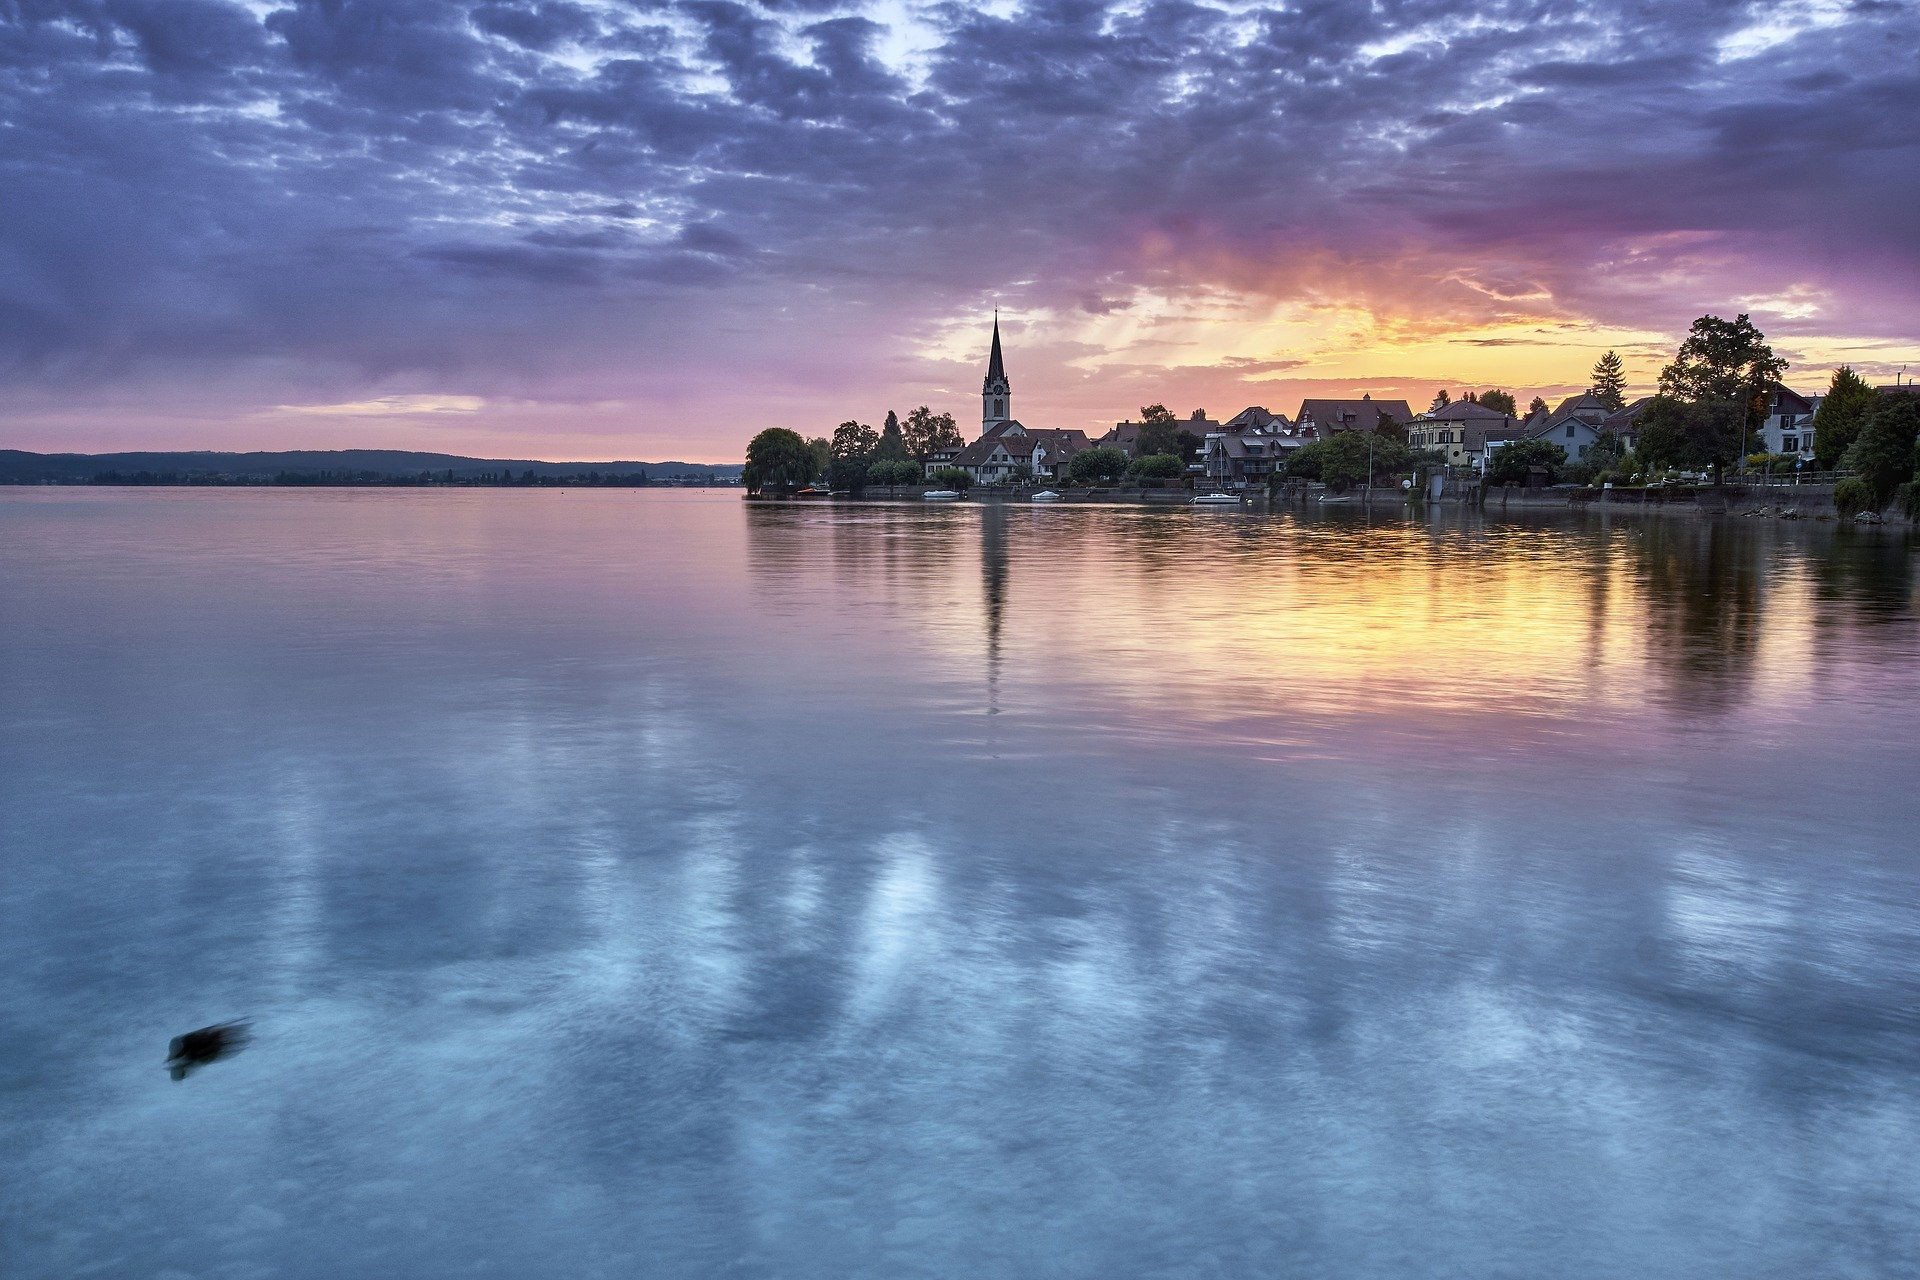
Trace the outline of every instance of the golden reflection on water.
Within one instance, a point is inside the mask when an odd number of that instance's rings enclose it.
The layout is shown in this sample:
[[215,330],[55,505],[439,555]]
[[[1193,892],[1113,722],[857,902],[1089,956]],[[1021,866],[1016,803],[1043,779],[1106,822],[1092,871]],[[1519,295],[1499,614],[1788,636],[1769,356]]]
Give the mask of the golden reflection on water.
[[[1683,718],[1778,709],[1848,692],[1821,660],[1823,635],[1913,615],[1913,576],[1902,536],[1756,522],[1649,517],[1507,524],[1450,512],[1424,520],[1349,512],[1337,518],[1261,513],[979,504],[935,509],[879,503],[833,509],[750,508],[748,544],[763,586],[777,591],[803,581],[808,596],[908,627],[927,658],[956,677],[974,672],[989,712],[1039,710],[1071,691],[1160,733],[1202,730],[1299,752],[1331,726],[1382,718],[1412,731],[1487,717],[1550,736],[1558,719],[1631,716],[1651,704]],[[825,538],[831,557],[808,557],[802,548]],[[1911,626],[1888,639],[1911,647]]]

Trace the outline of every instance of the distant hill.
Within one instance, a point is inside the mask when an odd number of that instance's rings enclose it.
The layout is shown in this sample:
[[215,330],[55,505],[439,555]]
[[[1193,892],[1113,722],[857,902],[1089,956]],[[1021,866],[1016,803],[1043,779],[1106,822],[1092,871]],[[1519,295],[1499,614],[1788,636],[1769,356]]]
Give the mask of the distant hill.
[[430,480],[475,483],[523,483],[528,475],[545,482],[593,476],[622,480],[737,482],[742,468],[738,465],[662,461],[555,462],[520,459],[492,459],[399,450],[299,450],[272,452],[161,451],[94,454],[44,454],[0,449],[0,484],[127,482],[136,475],[170,478],[172,482],[337,483]]

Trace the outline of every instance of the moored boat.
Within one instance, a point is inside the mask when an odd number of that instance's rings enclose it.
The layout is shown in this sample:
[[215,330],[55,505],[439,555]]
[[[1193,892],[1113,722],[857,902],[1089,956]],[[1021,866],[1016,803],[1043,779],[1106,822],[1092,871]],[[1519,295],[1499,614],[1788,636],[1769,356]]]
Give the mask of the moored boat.
[[1059,502],[1062,498],[1062,494],[1049,489],[1038,491],[1030,496],[1030,502],[1041,503]]
[[1222,492],[1212,492],[1214,493],[1196,494],[1190,501],[1192,505],[1239,505],[1242,500],[1238,495]]
[[925,501],[951,501],[958,500],[961,496],[959,491],[944,489],[926,491],[922,496]]

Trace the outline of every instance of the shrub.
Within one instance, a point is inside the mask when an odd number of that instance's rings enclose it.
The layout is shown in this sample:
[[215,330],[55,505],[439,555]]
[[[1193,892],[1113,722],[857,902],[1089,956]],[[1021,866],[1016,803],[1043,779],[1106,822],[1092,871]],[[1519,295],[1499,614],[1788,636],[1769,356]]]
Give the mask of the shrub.
[[1866,480],[1856,476],[1842,478],[1835,486],[1833,499],[1837,515],[1843,519],[1848,519],[1862,512],[1875,507],[1873,488]]
[[1101,480],[1117,480],[1126,473],[1128,461],[1124,452],[1116,448],[1102,446],[1089,449],[1075,455],[1068,465],[1068,475],[1074,482],[1089,483]]
[[1174,479],[1185,474],[1185,465],[1181,458],[1173,454],[1158,453],[1145,455],[1135,459],[1128,467],[1128,475],[1144,479]]
[[936,469],[930,476],[929,481],[934,487],[962,491],[969,489],[973,483],[973,478],[970,473],[961,468],[948,466]]

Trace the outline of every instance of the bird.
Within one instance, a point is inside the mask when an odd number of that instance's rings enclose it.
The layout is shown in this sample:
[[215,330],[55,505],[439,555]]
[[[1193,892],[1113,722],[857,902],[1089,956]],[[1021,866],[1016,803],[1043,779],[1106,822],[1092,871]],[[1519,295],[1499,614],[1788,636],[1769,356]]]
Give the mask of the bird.
[[166,1064],[174,1081],[181,1081],[195,1068],[232,1056],[244,1048],[250,1039],[250,1023],[243,1020],[204,1027],[171,1038]]

